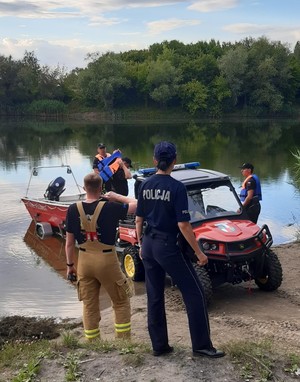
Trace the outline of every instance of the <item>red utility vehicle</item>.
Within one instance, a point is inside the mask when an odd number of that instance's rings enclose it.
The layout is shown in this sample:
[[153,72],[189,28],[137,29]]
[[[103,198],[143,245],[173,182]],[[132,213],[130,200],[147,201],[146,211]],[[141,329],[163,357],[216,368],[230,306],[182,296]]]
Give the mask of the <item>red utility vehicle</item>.
[[[270,249],[273,241],[270,231],[267,225],[260,227],[249,220],[243,208],[235,189],[228,176],[222,173],[205,169],[198,169],[199,162],[176,165],[171,176],[180,181],[186,186],[192,225],[197,240],[202,250],[208,257],[209,261],[205,267],[201,267],[196,264],[196,257],[191,248],[180,235],[179,240],[183,253],[193,261],[196,272],[203,285],[208,303],[212,296],[213,288],[224,283],[236,284],[250,280],[254,280],[258,287],[265,291],[275,291],[282,283],[282,268],[276,254]],[[143,264],[139,257],[137,243],[134,220],[134,215],[120,222],[117,238],[117,249],[124,272],[135,281],[144,281],[144,271]],[[143,169],[135,178],[135,190],[137,194],[140,183],[149,176],[155,173],[155,169]]]

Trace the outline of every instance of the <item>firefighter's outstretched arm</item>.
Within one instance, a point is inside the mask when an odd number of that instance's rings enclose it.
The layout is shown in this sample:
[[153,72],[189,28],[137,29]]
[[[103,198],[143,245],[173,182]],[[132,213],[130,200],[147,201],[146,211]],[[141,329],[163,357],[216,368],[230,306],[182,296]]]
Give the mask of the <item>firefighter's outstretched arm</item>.
[[137,205],[137,201],[135,198],[118,194],[112,191],[111,191],[103,195],[110,201],[111,201],[128,204],[128,213],[131,214],[135,213]]

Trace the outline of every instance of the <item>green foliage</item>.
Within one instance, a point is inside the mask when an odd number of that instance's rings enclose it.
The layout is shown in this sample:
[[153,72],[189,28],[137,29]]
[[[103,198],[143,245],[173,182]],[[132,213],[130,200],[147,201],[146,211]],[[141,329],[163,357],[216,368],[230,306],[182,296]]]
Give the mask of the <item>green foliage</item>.
[[86,68],[76,68],[67,74],[64,68],[57,67],[53,69],[41,65],[33,52],[25,52],[23,59],[17,60],[0,55],[0,114],[24,114],[24,105],[30,105],[30,112],[34,114],[61,114],[67,112],[63,104],[76,105],[77,109],[81,110],[87,107],[110,112],[115,109],[138,107],[143,103],[147,107],[165,107],[181,109],[182,105],[192,116],[196,113],[207,116],[220,116],[224,113],[243,110],[245,115],[282,115],[294,113],[300,99],[300,46],[298,41],[293,52],[289,50],[288,46],[278,41],[270,41],[264,37],[256,39],[248,38],[236,43],[221,43],[217,41],[199,41],[193,44],[185,44],[176,40],[153,44],[147,49],[130,51],[118,54],[110,52],[104,54],[90,53],[87,58],[89,62]]
[[129,87],[131,82],[126,77],[126,64],[121,59],[120,55],[113,53],[107,53],[100,57],[96,56],[92,57],[92,62],[90,62],[87,69],[78,74],[77,91],[82,95],[81,99],[92,105],[100,105],[106,110],[110,110],[113,108],[120,91]]
[[34,381],[36,376],[39,371],[40,367],[40,363],[42,359],[49,356],[51,352],[51,346],[49,342],[45,340],[31,341],[24,341],[18,340],[11,342],[7,342],[2,346],[0,354],[0,370],[9,369],[13,367],[18,372],[12,380],[13,382]]
[[27,109],[27,113],[33,115],[53,115],[64,114],[66,111],[66,106],[62,101],[52,100],[40,100],[38,101],[33,101]]
[[219,66],[221,73],[223,77],[227,82],[232,96],[233,104],[236,105],[239,99],[243,94],[244,84],[246,79],[248,55],[247,50],[243,45],[237,46],[227,51],[219,60]]
[[230,355],[234,360],[235,363],[240,366],[240,373],[244,380],[254,379],[261,382],[265,382],[269,380],[273,377],[273,373],[272,369],[275,364],[275,361],[271,352],[272,348],[271,342],[265,340],[260,342],[240,342],[232,343],[228,345],[228,350]]
[[40,369],[40,359],[32,361],[31,362],[30,360],[28,364],[24,364],[23,368],[22,369],[18,374],[17,376],[13,377],[12,382],[25,382],[23,381],[29,382],[34,381]]
[[149,72],[147,78],[147,85],[150,90],[149,94],[152,99],[161,105],[165,106],[177,93],[178,89],[178,83],[180,82],[181,76],[180,70],[176,69],[169,60],[164,60],[165,56],[169,57],[171,53],[164,51],[161,56],[159,56],[157,60],[149,65]]
[[69,331],[66,331],[62,333],[62,343],[68,348],[74,348],[79,347],[79,342],[78,337],[73,334],[73,333]]
[[291,353],[289,356],[289,358],[286,366],[284,370],[289,373],[295,376],[300,376],[300,355],[294,354],[296,353]]
[[51,69],[47,66],[41,67],[33,52],[26,51],[22,60],[16,61],[9,57],[0,56],[0,112],[10,114],[12,109],[18,110],[21,104],[28,104],[42,99],[53,100],[64,100],[63,81],[65,77],[64,69],[59,68]]
[[200,110],[205,110],[207,107],[208,90],[205,85],[198,81],[194,80],[183,85],[182,86],[182,91],[181,96],[183,104],[190,113],[193,114]]
[[294,152],[292,152],[293,157],[295,158],[294,169],[296,177],[296,178],[299,182],[300,185],[300,149],[296,149],[296,151]]
[[77,354],[75,353],[69,353],[66,358],[64,364],[64,366],[66,370],[65,377],[65,381],[79,381],[80,379],[81,374],[79,366],[79,358]]

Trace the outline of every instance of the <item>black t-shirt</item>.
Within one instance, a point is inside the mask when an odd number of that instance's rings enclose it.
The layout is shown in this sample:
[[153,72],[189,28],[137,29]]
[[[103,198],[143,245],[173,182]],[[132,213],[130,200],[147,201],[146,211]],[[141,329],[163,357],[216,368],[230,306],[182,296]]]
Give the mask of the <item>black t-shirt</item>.
[[128,187],[128,183],[126,178],[124,170],[121,168],[119,168],[113,176],[112,179],[112,187],[115,192],[122,195],[127,196],[129,191]]
[[[97,221],[97,231],[99,240],[104,244],[113,245],[115,244],[116,230],[119,224],[119,220],[125,219],[127,214],[128,208],[128,204],[124,204],[113,202],[106,202],[103,207]],[[69,207],[67,212],[66,227],[66,232],[73,233],[78,244],[82,244],[85,240],[80,228],[80,215],[76,205],[76,202]],[[99,201],[96,201],[92,203],[87,203],[83,202],[83,208],[86,214],[92,215]]]
[[98,169],[98,165],[100,161],[96,156],[93,161],[93,169]]
[[[103,181],[103,191],[108,192],[112,190],[113,189],[112,184],[112,180],[111,178],[106,182]],[[93,162],[93,169],[99,169],[98,167],[100,160],[100,159],[96,158],[98,157],[96,155]]]
[[254,178],[252,176],[251,178],[247,180],[246,186],[246,190],[255,190],[256,188],[256,182]]

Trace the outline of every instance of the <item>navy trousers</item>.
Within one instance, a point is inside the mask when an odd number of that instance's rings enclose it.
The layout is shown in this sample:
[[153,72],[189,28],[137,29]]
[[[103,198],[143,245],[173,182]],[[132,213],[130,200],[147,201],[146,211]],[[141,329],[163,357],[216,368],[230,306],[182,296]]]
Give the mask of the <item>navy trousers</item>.
[[209,321],[204,293],[200,282],[196,274],[191,261],[183,256],[177,244],[177,239],[174,235],[152,231],[144,235],[142,247],[142,254],[145,271],[145,277],[148,306],[148,329],[152,344],[153,350],[160,351],[168,346],[168,334],[165,307],[164,292],[166,272],[171,277],[181,292],[186,308],[192,345],[193,350],[206,349],[211,348]]
[[246,206],[246,211],[250,221],[251,221],[256,224],[258,220],[258,216],[259,216],[261,210],[261,206],[259,202],[255,203],[252,203],[248,206]]

